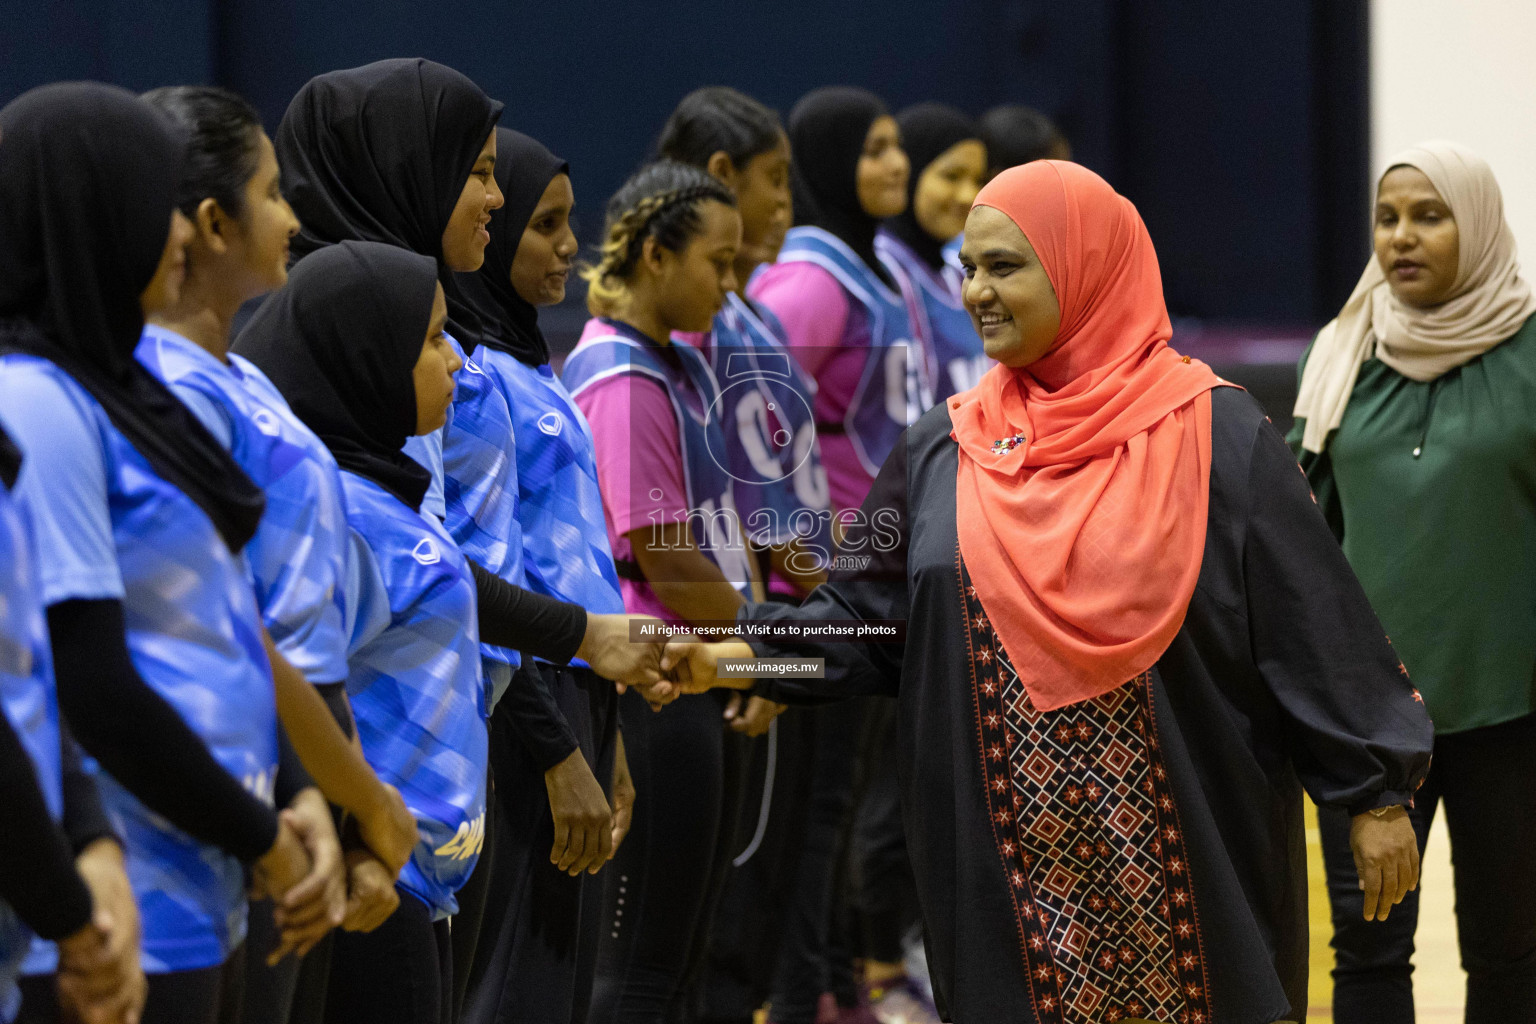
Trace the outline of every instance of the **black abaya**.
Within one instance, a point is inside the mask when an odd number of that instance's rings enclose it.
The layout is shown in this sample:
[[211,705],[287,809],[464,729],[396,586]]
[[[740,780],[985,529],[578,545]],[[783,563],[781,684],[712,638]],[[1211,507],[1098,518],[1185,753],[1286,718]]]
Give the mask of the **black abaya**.
[[[1264,1024],[1304,1014],[1308,947],[1301,793],[1354,812],[1409,801],[1429,764],[1431,725],[1283,441],[1250,397],[1234,388],[1213,391],[1209,522],[1199,582],[1180,633],[1150,672],[1103,697],[1042,714],[1031,708],[966,580],[957,545],[955,490],[957,455],[946,408],[935,408],[913,427],[879,474],[864,509],[892,508],[905,524],[900,543],[858,574],[820,587],[801,609],[753,604],[741,617],[903,619],[910,625],[905,644],[839,643],[812,649],[827,660],[827,679],[762,682],[761,693],[781,702],[875,693],[897,697],[903,810],[937,998],[953,1022],[1095,1022],[1129,1016],[1203,1024]],[[756,644],[761,655],[806,653],[806,646]]]

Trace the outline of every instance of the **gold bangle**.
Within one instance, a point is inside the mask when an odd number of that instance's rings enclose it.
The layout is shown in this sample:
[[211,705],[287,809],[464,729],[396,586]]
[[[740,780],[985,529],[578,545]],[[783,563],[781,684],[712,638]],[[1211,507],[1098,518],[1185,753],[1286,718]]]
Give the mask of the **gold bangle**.
[[1367,813],[1376,818],[1382,818],[1390,811],[1397,809],[1401,809],[1402,805],[1390,805],[1388,806],[1372,809]]

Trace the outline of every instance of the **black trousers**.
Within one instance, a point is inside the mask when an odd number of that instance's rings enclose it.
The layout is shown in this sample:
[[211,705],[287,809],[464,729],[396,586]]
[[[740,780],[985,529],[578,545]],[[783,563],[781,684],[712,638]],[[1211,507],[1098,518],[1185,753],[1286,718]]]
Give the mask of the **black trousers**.
[[326,1024],[450,1024],[451,948],[448,919],[434,921],[431,908],[412,893],[398,888],[400,907],[372,933],[339,933],[333,949],[325,1016]]
[[[543,773],[516,737],[502,703],[492,717],[490,745],[494,807],[490,816],[492,853],[484,880],[484,922],[477,942],[462,1015],[463,1024],[584,1024],[588,1017],[604,907],[603,879],[615,869],[611,864],[596,876],[569,877],[548,861],[555,834]],[[561,668],[540,664],[559,706],[575,732],[581,750],[606,794],[611,789],[618,722],[618,699],[612,683],[583,668]]]
[[900,802],[895,725],[897,702],[877,699],[867,705],[861,756],[862,775],[850,854],[849,900],[859,942],[859,954],[866,959],[887,963],[900,963],[905,955],[904,939],[919,921],[915,882],[908,855]]
[[872,700],[850,700],[808,710],[815,717],[809,776],[809,798],[803,806],[803,833],[795,871],[795,888],[787,909],[772,998],[774,1019],[782,1024],[813,1024],[822,992],[833,991],[846,1006],[854,1001],[846,929],[842,923],[842,906],[848,888],[847,867],[856,795],[860,744],[864,720],[871,710]]
[[[241,1024],[245,976],[246,944],[241,944],[222,965],[207,968],[147,975],[148,995],[140,1024]],[[61,1018],[55,975],[39,975],[20,979],[23,1002],[15,1024],[56,1024]]]
[[[1435,814],[1443,803],[1453,856],[1456,912],[1462,964],[1467,974],[1466,1024],[1536,1024],[1536,714],[1507,723],[1436,737],[1432,768],[1410,811],[1422,853]],[[1420,895],[1412,891],[1384,922],[1363,921],[1363,898],[1349,847],[1350,815],[1338,808],[1321,808],[1319,817],[1334,927],[1334,1020],[1339,1024],[1413,1024],[1411,962]]]
[[734,808],[727,808],[727,742],[722,713],[726,696],[718,693],[685,697],[655,714],[635,692],[629,692],[620,699],[626,750],[637,793],[633,828],[612,864],[606,869],[605,908],[591,1018],[596,1024],[656,1024],[685,1019],[690,1009],[686,986],[702,961],[709,931],[712,898],[717,894]]
[[730,850],[732,862],[707,949],[704,973],[696,993],[694,1019],[711,1024],[750,1024],[754,1013],[770,999],[789,912],[797,897],[798,871],[806,824],[805,809],[812,790],[818,711],[793,707],[776,719],[766,737],[748,743],[741,810]]

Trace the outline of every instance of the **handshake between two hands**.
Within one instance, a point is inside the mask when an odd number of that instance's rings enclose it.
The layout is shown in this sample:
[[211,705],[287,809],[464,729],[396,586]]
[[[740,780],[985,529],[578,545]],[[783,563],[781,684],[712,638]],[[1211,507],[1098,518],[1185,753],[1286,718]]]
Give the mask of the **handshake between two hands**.
[[[752,658],[752,647],[736,638],[710,642],[693,635],[677,636],[655,641],[633,639],[631,624],[649,624],[658,629],[664,625],[660,620],[640,615],[589,615],[587,637],[578,653],[599,674],[614,681],[621,690],[635,688],[656,711],[685,694],[700,694],[717,687],[748,691],[754,680],[743,677],[719,678],[716,665],[721,658]],[[734,701],[725,716],[735,730],[755,736],[783,707],[755,697],[749,702]]]

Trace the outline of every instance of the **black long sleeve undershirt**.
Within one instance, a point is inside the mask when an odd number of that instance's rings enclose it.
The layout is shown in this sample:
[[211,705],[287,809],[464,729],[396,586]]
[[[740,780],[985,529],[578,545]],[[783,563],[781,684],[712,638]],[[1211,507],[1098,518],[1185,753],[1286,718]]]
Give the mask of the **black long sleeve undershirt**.
[[73,850],[62,826],[49,813],[33,764],[21,740],[4,714],[0,714],[0,805],[5,806],[5,828],[0,837],[0,898],[10,905],[25,924],[44,939],[57,940],[75,932],[89,922],[92,910],[91,894],[75,868]]
[[545,596],[509,583],[470,560],[470,565],[476,581],[480,638],[483,642],[527,653],[557,664],[566,664],[575,656],[584,638],[587,625],[587,612],[580,606]]
[[275,843],[278,827],[276,812],[246,790],[220,764],[175,709],[142,680],[133,665],[126,644],[122,606],[118,600],[68,600],[47,609],[60,706],[81,746],[115,779],[152,810],[195,839],[217,846],[247,864],[257,861]]
[[471,561],[477,585],[480,634],[482,641],[519,650],[524,660],[497,709],[543,772],[565,760],[578,746],[577,736],[557,702],[544,674],[529,662],[535,656],[557,664],[568,663],[580,647],[587,625],[587,612],[579,606],[547,597],[505,582]]
[[110,838],[121,843],[102,804],[94,775],[84,768],[79,748],[66,723],[60,718],[61,766],[64,805],[62,826],[76,855],[97,839]]

